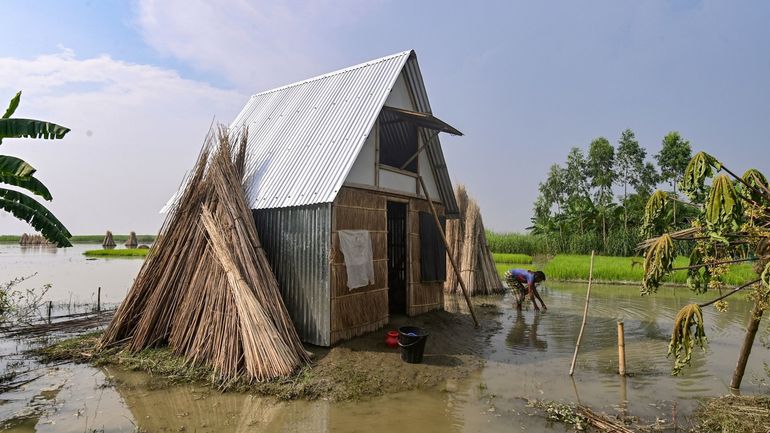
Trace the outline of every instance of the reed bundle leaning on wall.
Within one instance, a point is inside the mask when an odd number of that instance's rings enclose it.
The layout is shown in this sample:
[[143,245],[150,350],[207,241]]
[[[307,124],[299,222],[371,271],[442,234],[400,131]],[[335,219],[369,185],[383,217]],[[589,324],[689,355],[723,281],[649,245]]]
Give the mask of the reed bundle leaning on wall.
[[[469,197],[464,185],[458,185],[456,192],[456,198],[460,214],[458,219],[448,220],[446,232],[451,251],[460,267],[462,277],[471,296],[503,293],[505,289],[499,276],[490,250],[487,242],[479,205],[473,199]],[[448,264],[446,281],[444,288],[446,293],[458,293],[459,283]]]
[[118,309],[100,344],[101,349],[120,344],[133,351],[166,344],[176,353],[195,363],[210,365],[221,382],[241,378],[260,381],[288,375],[309,360],[281,298],[277,282],[258,237],[251,212],[246,202],[243,185],[246,144],[245,132],[237,146],[232,144],[225,130],[209,134],[193,171],[187,179],[128,295]]

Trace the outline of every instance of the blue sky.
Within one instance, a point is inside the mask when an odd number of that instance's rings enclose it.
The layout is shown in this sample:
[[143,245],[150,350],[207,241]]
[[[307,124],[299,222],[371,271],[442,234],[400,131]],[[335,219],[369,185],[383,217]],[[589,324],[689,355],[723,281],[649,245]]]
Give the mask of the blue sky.
[[[416,49],[434,112],[467,134],[442,140],[453,182],[464,183],[481,206],[487,228],[519,231],[528,225],[532,204],[549,165],[563,161],[571,146],[587,147],[592,139],[603,135],[615,143],[623,129],[632,128],[643,145],[654,155],[667,131],[677,130],[699,150],[706,150],[739,172],[751,166],[770,173],[767,155],[770,121],[770,3],[758,1],[608,1],[576,2],[318,1],[170,0],[35,2],[5,0],[0,21],[4,42],[0,50],[0,101],[20,89],[25,91],[18,115],[56,121],[74,129],[62,142],[5,141],[2,153],[22,156],[38,168],[40,178],[50,186],[55,198],[50,207],[75,233],[126,232],[156,232],[163,218],[157,212],[190,166],[213,117],[228,123],[252,93],[411,48]],[[7,215],[0,215],[0,233],[20,233],[30,229]]]

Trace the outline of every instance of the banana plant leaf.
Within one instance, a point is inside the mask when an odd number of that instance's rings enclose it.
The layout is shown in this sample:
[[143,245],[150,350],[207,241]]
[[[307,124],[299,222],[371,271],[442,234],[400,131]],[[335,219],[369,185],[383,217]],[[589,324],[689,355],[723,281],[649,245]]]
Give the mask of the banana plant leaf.
[[7,109],[2,118],[7,119],[5,118],[10,118],[10,117],[15,111],[20,103],[21,91],[19,91],[11,100]]
[[2,118],[0,121],[0,144],[3,138],[33,138],[60,139],[64,137],[71,129],[49,122],[31,119],[13,118]]
[[22,177],[30,176],[35,173],[36,169],[24,161],[16,157],[5,155],[0,155],[0,174],[5,174]]
[[0,171],[0,184],[4,183],[10,185],[16,186],[25,189],[30,192],[39,196],[48,201],[52,200],[52,195],[46,186],[36,178],[32,176],[18,176]]
[[41,204],[32,198],[22,193],[17,191],[0,188],[0,207],[12,214],[17,218],[28,223],[43,235],[47,239],[53,242],[58,246],[63,247],[72,246],[68,238],[72,236],[70,233],[58,219],[46,208]]

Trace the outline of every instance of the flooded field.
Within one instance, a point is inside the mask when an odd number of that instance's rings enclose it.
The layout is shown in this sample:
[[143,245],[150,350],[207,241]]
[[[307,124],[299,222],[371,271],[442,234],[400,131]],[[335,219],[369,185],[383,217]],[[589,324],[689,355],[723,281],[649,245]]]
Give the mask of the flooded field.
[[[465,379],[447,382],[437,390],[404,392],[361,401],[342,402],[316,401],[282,401],[236,393],[222,393],[200,386],[163,387],[148,375],[115,369],[66,364],[43,368],[19,352],[32,343],[9,340],[0,340],[0,367],[7,369],[26,369],[29,383],[0,395],[0,416],[6,430],[17,432],[120,432],[124,431],[269,432],[386,432],[565,431],[564,425],[551,424],[526,405],[527,398],[579,402],[611,414],[625,412],[653,422],[658,418],[670,421],[675,411],[681,424],[702,396],[726,395],[750,306],[746,300],[731,299],[728,313],[718,313],[711,308],[704,310],[709,347],[707,353],[695,352],[692,366],[680,377],[670,377],[671,360],[666,358],[669,333],[676,311],[690,299],[689,290],[664,288],[657,296],[641,298],[634,286],[595,286],[574,381],[567,375],[582,315],[586,286],[551,282],[541,291],[549,309],[541,313],[512,309],[510,296],[475,299],[496,314],[500,324],[483,354],[485,366]],[[79,246],[66,250],[23,250],[16,246],[0,246],[0,281],[37,272],[32,286],[53,283],[47,297],[62,305],[73,299],[88,303],[99,285],[107,302],[120,302],[140,266],[142,260],[110,259],[86,260],[81,251],[95,246]],[[742,385],[745,393],[764,392],[764,363],[770,361],[770,352],[761,345],[768,339],[767,327],[763,324]],[[628,378],[617,376],[616,319],[625,322]]]

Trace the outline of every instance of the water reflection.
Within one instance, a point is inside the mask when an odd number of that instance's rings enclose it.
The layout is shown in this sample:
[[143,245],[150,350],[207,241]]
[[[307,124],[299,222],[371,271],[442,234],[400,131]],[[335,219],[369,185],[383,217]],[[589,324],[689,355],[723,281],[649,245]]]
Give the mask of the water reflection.
[[538,336],[538,328],[541,317],[541,313],[535,313],[532,318],[530,324],[526,323],[525,314],[521,311],[516,311],[515,320],[507,336],[506,341],[510,347],[517,350],[534,349],[541,351],[545,351],[549,345],[546,340]]

